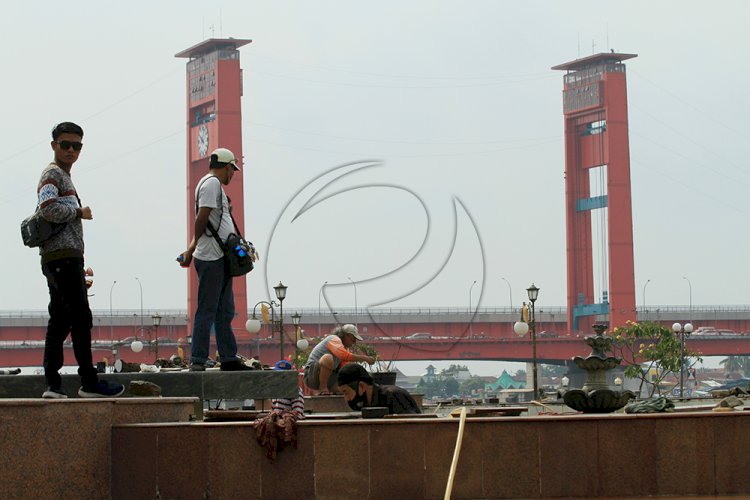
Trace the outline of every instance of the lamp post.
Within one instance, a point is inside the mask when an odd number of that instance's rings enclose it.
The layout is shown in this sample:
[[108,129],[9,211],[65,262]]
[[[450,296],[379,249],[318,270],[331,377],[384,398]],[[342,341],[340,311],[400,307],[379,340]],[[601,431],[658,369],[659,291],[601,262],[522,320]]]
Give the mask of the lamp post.
[[523,336],[530,330],[532,342],[533,382],[533,390],[534,398],[538,398],[538,385],[537,362],[536,340],[535,319],[535,303],[538,297],[539,288],[537,288],[533,283],[527,290],[528,297],[530,304],[530,311],[529,322],[528,324],[523,321],[519,321],[514,324],[514,330],[517,335]]
[[262,317],[265,322],[269,322],[267,315],[267,310],[270,309],[271,313],[270,323],[272,327],[272,334],[276,324],[275,317],[274,306],[279,305],[274,301],[269,302],[267,301],[258,301],[253,308],[252,318],[248,319],[245,326],[248,333],[255,333],[258,347],[258,358],[260,359],[259,345],[260,345],[258,334],[262,325],[256,314],[257,306],[263,304],[262,313]]
[[279,301],[280,305],[280,315],[278,327],[279,327],[280,355],[280,360],[284,360],[284,340],[283,317],[283,302],[286,297],[286,293],[288,287],[283,285],[281,281],[274,289],[276,296]]
[[159,357],[158,342],[159,342],[158,337],[158,329],[160,325],[162,317],[161,317],[158,312],[152,316],[152,323],[154,327],[154,341],[153,343],[155,355],[155,364]]
[[358,329],[358,315],[357,294],[357,290],[356,283],[350,278],[352,277],[347,277],[348,280],[353,284],[354,290],[355,311],[355,324]]
[[646,314],[646,288],[648,284],[649,284],[651,280],[649,278],[645,283],[643,287],[643,295],[642,293],[643,307],[644,316],[643,320],[647,319],[646,318],[645,316]]
[[680,366],[680,398],[683,398],[684,382],[684,338],[685,334],[689,334],[693,331],[693,327],[692,323],[688,322],[683,327],[679,322],[675,322],[672,326],[673,331],[681,336]]
[[469,313],[471,313],[472,303],[472,290],[475,285],[476,285],[477,281],[475,280],[474,280],[469,289],[469,305],[468,309]]
[[[472,301],[472,290],[478,281],[474,280],[469,289],[469,305],[468,309],[469,315],[471,315]],[[469,317],[469,330],[470,338],[473,338],[473,321],[471,317]]]
[[298,346],[300,338],[299,337],[300,328],[299,328],[301,317],[300,312],[295,312],[292,316],[292,322],[295,328],[295,353],[294,364],[297,365],[297,361],[299,356],[299,346]]
[[142,285],[138,277],[135,277],[135,280],[138,282],[140,290],[140,310],[141,328],[141,332],[143,332],[143,296]]
[[512,290],[511,285],[507,279],[503,277],[500,278],[504,281],[505,281],[508,286],[509,290],[509,295],[510,303],[509,301],[511,312],[512,314],[513,305],[512,294]]
[[327,285],[328,281],[325,281],[321,286],[319,290],[318,316],[317,322],[318,324],[318,338],[322,337],[321,336],[321,297],[324,287]]
[[683,276],[682,278],[688,282],[689,288],[689,319],[691,323],[692,321],[692,288],[690,280],[687,277]]
[[114,280],[111,287],[110,292],[110,297],[109,295],[110,301],[110,330],[111,344],[114,344],[113,329],[113,315],[112,298],[112,294],[114,286],[117,282],[118,281]]

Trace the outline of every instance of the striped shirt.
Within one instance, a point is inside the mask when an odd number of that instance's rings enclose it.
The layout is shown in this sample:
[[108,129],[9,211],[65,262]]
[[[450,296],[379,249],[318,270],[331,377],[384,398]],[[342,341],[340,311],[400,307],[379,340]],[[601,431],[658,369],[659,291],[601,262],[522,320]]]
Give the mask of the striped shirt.
[[299,419],[304,419],[304,396],[301,386],[298,389],[298,397],[294,399],[282,398],[272,400],[272,411],[286,411],[294,413]]

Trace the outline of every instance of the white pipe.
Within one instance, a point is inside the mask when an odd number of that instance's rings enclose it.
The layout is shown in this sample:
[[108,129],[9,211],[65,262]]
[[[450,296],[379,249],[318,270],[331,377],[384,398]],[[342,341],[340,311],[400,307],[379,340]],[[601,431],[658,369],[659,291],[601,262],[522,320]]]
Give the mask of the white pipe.
[[454,480],[458,462],[464,431],[466,416],[467,413],[465,405],[461,410],[458,434],[453,457],[450,470],[448,481],[444,498],[446,500],[450,500]]

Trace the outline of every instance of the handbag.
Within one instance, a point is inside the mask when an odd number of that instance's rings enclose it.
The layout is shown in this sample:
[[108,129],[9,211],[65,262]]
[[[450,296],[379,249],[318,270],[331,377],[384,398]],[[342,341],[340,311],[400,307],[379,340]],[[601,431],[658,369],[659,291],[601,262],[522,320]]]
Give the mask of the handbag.
[[50,222],[43,217],[38,206],[34,213],[30,216],[24,219],[21,223],[21,234],[24,245],[31,248],[39,247],[43,243],[50,239],[61,231],[65,227],[66,223],[54,223]]
[[[257,259],[257,253],[252,243],[247,241],[243,238],[231,212],[229,214],[235,229],[236,233],[230,233],[223,243],[218,234],[218,228],[214,229],[209,220],[207,225],[209,230],[219,245],[223,253],[224,258],[225,272],[232,277],[242,276],[248,273],[254,269],[254,263]],[[223,204],[219,199],[220,215],[220,225],[223,218]],[[196,198],[196,214],[198,209],[198,202]]]

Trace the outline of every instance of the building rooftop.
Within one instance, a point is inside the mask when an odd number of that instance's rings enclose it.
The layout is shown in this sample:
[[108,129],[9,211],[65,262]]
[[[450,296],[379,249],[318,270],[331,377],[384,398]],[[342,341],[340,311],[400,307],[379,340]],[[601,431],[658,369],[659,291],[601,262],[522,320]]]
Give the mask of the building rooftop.
[[637,57],[637,54],[633,54],[609,52],[596,54],[558,65],[552,67],[553,70],[561,70],[574,71],[600,63],[612,61],[618,62]]
[[230,37],[226,39],[220,38],[211,38],[175,54],[175,57],[180,58],[195,58],[220,49],[236,49],[252,42],[252,39],[235,39]]

